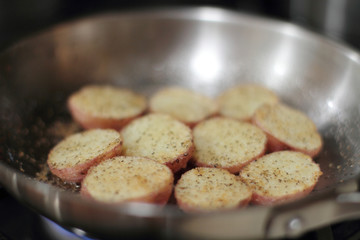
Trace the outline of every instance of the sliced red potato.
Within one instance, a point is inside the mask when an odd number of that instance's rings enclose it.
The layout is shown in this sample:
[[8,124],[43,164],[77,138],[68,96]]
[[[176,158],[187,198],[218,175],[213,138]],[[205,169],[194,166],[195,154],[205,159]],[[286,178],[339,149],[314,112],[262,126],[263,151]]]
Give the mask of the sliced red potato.
[[195,149],[194,158],[196,166],[223,168],[233,173],[239,172],[241,168],[250,162],[262,156],[265,152],[267,139],[265,133],[257,127],[249,123],[223,117],[217,117],[203,121],[193,129]]
[[216,102],[211,98],[196,92],[192,91],[188,89],[177,87],[169,87],[163,89],[159,91],[151,97],[150,101],[149,106],[151,112],[155,112],[168,114],[183,122],[189,126],[192,127],[201,121],[217,113],[218,111],[218,106]]
[[241,120],[250,121],[257,108],[266,103],[277,103],[279,100],[276,94],[264,87],[258,85],[252,84],[244,84],[231,88],[223,93],[218,97],[218,100],[220,108],[220,114],[224,116],[233,118]]
[[60,142],[50,151],[47,161],[49,168],[52,173],[65,181],[74,182],[81,182],[90,167],[93,166],[106,159],[121,154],[122,146],[122,139],[118,131],[110,129],[93,129],[71,135]]
[[84,87],[70,96],[68,100],[68,107],[75,121],[77,121],[84,129],[97,128],[107,128],[120,129],[135,118],[143,114],[147,107],[146,98],[127,89],[118,88],[113,86],[104,86],[90,85]]
[[265,205],[272,205],[282,203],[304,197],[312,191],[322,173],[318,164],[315,163],[310,156],[299,152],[291,151],[280,151],[265,155],[257,160],[250,163],[242,169],[239,175],[241,178],[253,191],[252,202],[256,204]]
[[107,203],[140,202],[162,204],[166,204],[172,192],[174,176],[171,170],[166,166],[150,159],[141,157],[132,157],[118,156],[104,161],[97,165],[91,168],[82,183],[81,190],[81,194],[99,201]]
[[299,151],[307,154],[314,158],[322,149],[322,139],[316,128],[316,127],[312,120],[307,117],[304,113],[282,104],[272,104],[274,105],[265,104],[256,111],[253,118],[253,123],[265,131],[268,136],[268,147],[269,151],[276,151],[289,149]]
[[188,161],[192,156],[194,149],[193,139],[191,129],[183,123],[168,115],[162,114],[157,114],[153,113],[142,117],[135,120],[125,127],[121,132],[124,140],[123,149],[123,155],[128,156],[138,156],[151,158],[158,162],[166,165],[174,172],[186,167]]
[[252,193],[250,188],[240,180],[240,178],[223,169],[199,167],[188,171],[183,174],[175,187],[175,197],[180,208],[187,212],[206,212],[220,210],[232,209],[247,205],[251,198]]

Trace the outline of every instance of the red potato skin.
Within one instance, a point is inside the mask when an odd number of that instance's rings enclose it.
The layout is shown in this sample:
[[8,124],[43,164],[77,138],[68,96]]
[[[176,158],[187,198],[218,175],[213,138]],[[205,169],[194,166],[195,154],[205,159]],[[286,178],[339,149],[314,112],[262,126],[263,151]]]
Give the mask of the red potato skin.
[[188,161],[191,159],[195,149],[194,144],[193,142],[192,144],[186,153],[182,154],[175,159],[176,160],[166,162],[165,165],[171,169],[173,173],[175,173],[184,168],[186,168]]
[[253,193],[251,201],[251,203],[258,205],[270,206],[284,203],[288,202],[305,197],[306,196],[313,190],[316,184],[313,185],[307,188],[302,191],[298,192],[294,194],[285,195],[280,197],[276,197],[264,195],[261,195],[254,192]]
[[[120,204],[126,202],[134,202],[151,203],[161,205],[163,206],[166,205],[172,193],[173,189],[173,178],[169,183],[168,185],[158,191],[151,194],[147,196],[142,197],[133,199],[129,199],[125,201],[121,201],[112,203],[110,204]],[[85,197],[92,199],[96,201],[101,201],[94,198],[93,197],[89,192],[85,184],[81,186],[80,194]]]
[[101,128],[104,129],[110,128],[112,129],[119,130],[123,128],[124,126],[128,124],[133,120],[141,116],[145,113],[145,111],[135,116],[127,118],[122,119],[104,118],[103,118],[92,116],[86,113],[80,109],[75,106],[72,102],[71,97],[68,101],[68,108],[74,120],[78,123],[85,129]]
[[50,164],[48,164],[49,168],[52,173],[60,178],[65,181],[70,182],[80,183],[83,179],[90,168],[91,167],[96,165],[106,159],[120,155],[122,150],[122,140],[116,147],[109,151],[101,155],[97,156],[97,157],[86,162],[81,164],[79,164],[73,167],[59,169],[55,168]]
[[[191,213],[205,213],[210,211],[208,211],[195,206],[190,205],[182,201],[178,198],[177,198],[175,193],[175,197],[177,201],[177,204],[181,210],[182,209],[184,212]],[[232,209],[226,209],[228,210],[232,210],[238,208],[246,207],[248,205],[252,198],[251,194],[250,197],[247,198],[241,201],[240,201],[238,205]],[[223,209],[220,210],[223,211]]]
[[285,150],[292,150],[296,151],[301,152],[308,155],[313,158],[314,157],[318,155],[322,149],[322,145],[318,148],[310,150],[307,151],[307,150],[296,148],[281,141],[268,132],[265,128],[261,126],[262,125],[255,120],[257,119],[252,119],[251,123],[257,126],[264,131],[267,136],[267,152],[271,153],[272,152],[280,151]]
[[258,155],[251,159],[241,164],[233,166],[228,167],[216,166],[207,164],[200,162],[199,161],[195,159],[194,161],[197,167],[212,167],[221,168],[226,170],[233,174],[236,174],[240,172],[242,168],[251,162],[261,157],[265,154],[266,150],[266,147],[264,147],[263,151]]

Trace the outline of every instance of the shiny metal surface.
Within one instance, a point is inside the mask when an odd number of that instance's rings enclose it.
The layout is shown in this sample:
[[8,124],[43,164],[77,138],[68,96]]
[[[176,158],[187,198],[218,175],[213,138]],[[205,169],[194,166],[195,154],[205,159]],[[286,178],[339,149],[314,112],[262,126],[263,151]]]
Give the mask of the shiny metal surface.
[[[144,11],[102,15],[61,25],[17,44],[0,55],[0,132],[0,183],[17,198],[46,217],[70,228],[78,228],[100,236],[119,235],[126,233],[142,233],[155,230],[165,237],[175,236],[213,238],[251,238],[295,236],[322,225],[349,218],[360,217],[359,203],[353,195],[345,195],[343,183],[356,183],[360,170],[360,80],[360,55],[355,51],[290,24],[241,14],[214,8],[188,8],[182,9]],[[307,113],[316,123],[324,139],[324,149],[316,159],[324,173],[315,191],[308,197],[290,204],[273,207],[252,207],[230,212],[200,215],[186,215],[172,205],[162,208],[144,204],[128,204],[124,206],[112,207],[83,199],[76,194],[38,181],[35,177],[46,160],[48,151],[60,138],[51,131],[60,122],[67,124],[71,121],[65,102],[68,95],[86,83],[109,83],[133,89],[148,96],[160,87],[177,84],[214,96],[230,87],[243,82],[253,82],[263,84],[276,92],[286,103]]]
[[312,27],[310,28],[340,41],[344,40],[357,48],[360,48],[360,28],[355,23],[360,22],[359,8],[360,10],[360,2],[356,0],[345,0],[341,1],[333,0],[320,0],[316,1],[300,0],[291,0],[290,7],[290,17],[292,21],[305,26]]

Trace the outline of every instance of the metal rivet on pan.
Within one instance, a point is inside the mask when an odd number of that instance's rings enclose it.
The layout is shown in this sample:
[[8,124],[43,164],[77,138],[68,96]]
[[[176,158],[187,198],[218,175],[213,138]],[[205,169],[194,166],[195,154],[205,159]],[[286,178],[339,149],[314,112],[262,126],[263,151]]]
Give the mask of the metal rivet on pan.
[[301,231],[303,227],[303,222],[301,218],[297,217],[294,217],[288,221],[287,224],[287,232],[292,235],[296,235],[297,233],[301,232]]
[[73,233],[80,237],[85,237],[86,236],[86,232],[81,229],[77,228],[73,228],[71,229]]

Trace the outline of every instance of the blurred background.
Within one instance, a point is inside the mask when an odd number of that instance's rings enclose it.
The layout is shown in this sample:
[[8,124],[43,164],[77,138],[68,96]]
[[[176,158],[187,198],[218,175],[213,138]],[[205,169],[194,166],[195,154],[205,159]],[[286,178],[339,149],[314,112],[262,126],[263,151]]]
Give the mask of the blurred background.
[[[235,11],[291,22],[345,44],[360,51],[360,0],[232,0],[107,0],[0,0],[0,51],[10,46],[20,40],[27,37],[46,30],[61,23],[100,13],[115,12],[146,8],[197,6],[209,6],[225,8]],[[0,239],[49,239],[42,229],[38,227],[40,223],[39,217],[31,211],[18,203],[0,187],[0,212],[2,216],[0,220]],[[332,225],[307,234],[300,239],[334,239],[360,239],[360,220]],[[79,239],[74,237],[66,239]]]
[[0,0],[0,51],[22,38],[43,30],[62,22],[104,12],[124,11],[133,9],[146,8],[189,6],[212,6],[226,8],[236,11],[249,13],[282,20],[295,23],[311,30],[325,35],[331,38],[345,43],[355,48],[360,49],[360,1],[356,0],[319,0],[315,1],[309,0],[110,0],[106,1],[92,0],[10,0]]

